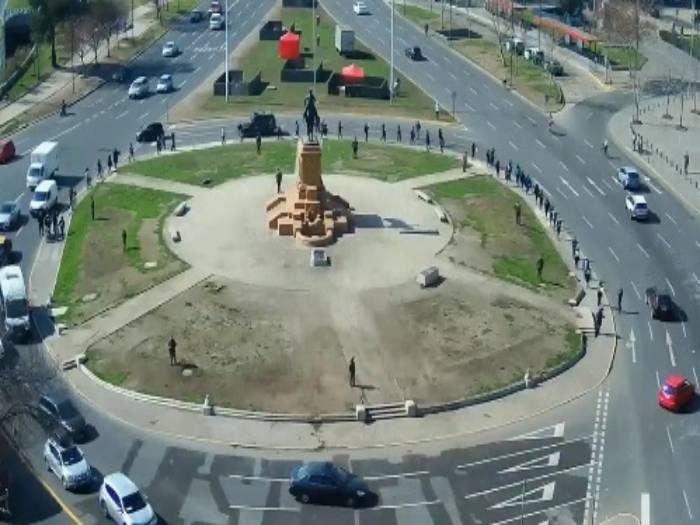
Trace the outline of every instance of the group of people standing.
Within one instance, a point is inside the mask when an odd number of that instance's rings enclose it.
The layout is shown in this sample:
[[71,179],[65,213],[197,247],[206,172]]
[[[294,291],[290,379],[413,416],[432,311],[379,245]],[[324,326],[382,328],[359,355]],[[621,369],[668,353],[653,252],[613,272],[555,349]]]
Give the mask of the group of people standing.
[[65,239],[65,220],[62,214],[55,208],[46,211],[44,210],[40,210],[36,213],[35,217],[38,223],[39,233],[42,238],[45,234],[48,240],[61,240]]

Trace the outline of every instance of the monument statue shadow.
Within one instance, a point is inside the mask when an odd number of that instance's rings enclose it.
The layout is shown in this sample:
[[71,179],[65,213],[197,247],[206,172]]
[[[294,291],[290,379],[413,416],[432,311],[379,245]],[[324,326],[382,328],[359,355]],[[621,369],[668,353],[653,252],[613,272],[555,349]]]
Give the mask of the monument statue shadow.
[[413,226],[400,219],[389,217],[384,218],[376,214],[353,214],[353,224],[356,229],[382,229],[386,228],[408,230],[412,230]]

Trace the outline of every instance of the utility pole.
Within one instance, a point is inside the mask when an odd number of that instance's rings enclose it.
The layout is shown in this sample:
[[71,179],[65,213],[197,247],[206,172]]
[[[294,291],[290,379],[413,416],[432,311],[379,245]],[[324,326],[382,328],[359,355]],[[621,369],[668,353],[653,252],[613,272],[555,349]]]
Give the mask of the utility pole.
[[510,82],[511,88],[513,87],[514,63],[515,40],[514,19],[514,9],[513,0],[511,0],[510,3],[511,32],[510,47],[511,47],[510,54]]
[[452,11],[453,4],[453,0],[448,0],[450,1],[449,8],[449,23],[450,29],[448,43],[449,41],[450,47],[452,44],[453,30],[452,19],[452,15],[453,9]]
[[313,89],[315,93],[316,87],[316,64],[317,52],[318,52],[316,44],[316,30],[317,32],[316,23],[316,0],[312,0],[312,27],[313,49],[313,63],[312,61],[313,69]]
[[134,39],[134,0],[131,0],[131,27],[132,39]]
[[228,47],[229,43],[228,32],[228,0],[225,0],[225,12],[224,16],[225,26],[225,59],[224,63],[225,67],[225,101],[228,105],[229,99],[229,75],[228,60],[229,54]]
[[390,53],[390,104],[393,103],[394,95],[394,23],[395,11],[394,0],[392,0],[391,5],[391,21],[390,23],[391,27],[390,34],[391,32]]
[[[74,50],[75,44],[75,31],[74,29],[75,25],[72,20],[71,23],[71,65],[72,87],[72,94],[75,94],[75,65],[74,60],[75,48]],[[71,7],[71,19],[74,14]]]
[[[541,49],[541,27],[539,23],[538,25],[538,49],[542,50]],[[542,0],[540,0],[539,3],[539,9],[538,16],[541,16],[542,12]]]

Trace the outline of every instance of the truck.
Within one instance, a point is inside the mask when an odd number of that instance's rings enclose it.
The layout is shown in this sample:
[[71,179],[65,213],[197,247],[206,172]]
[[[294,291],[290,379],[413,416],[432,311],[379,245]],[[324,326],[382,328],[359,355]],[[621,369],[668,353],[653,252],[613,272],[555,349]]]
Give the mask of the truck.
[[337,25],[335,32],[335,47],[340,55],[345,55],[353,52],[354,46],[354,40],[355,34],[353,30],[346,26]]
[[27,172],[26,181],[27,187],[32,190],[43,180],[52,177],[58,170],[58,163],[59,143],[47,141],[40,144],[30,153],[30,164]]
[[9,337],[17,341],[23,341],[29,336],[31,327],[30,320],[29,303],[24,280],[20,266],[15,265],[11,265],[0,268],[0,307],[4,320],[5,329]]

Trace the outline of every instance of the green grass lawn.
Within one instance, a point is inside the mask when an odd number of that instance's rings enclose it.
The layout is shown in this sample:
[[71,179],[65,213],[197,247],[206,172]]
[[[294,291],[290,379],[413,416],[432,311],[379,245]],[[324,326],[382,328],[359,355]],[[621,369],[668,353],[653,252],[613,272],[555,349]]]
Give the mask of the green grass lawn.
[[48,77],[54,70],[51,64],[51,49],[49,44],[39,44],[37,53],[29,66],[8,92],[8,96],[11,100],[15,100],[26,93]]
[[[116,184],[104,183],[97,187],[76,206],[71,222],[52,301],[54,305],[69,306],[66,322],[77,322],[167,279],[186,268],[186,264],[178,259],[166,248],[161,232],[164,219],[184,197],[177,194]],[[121,230],[127,231],[127,250],[122,250]],[[97,293],[97,299],[83,303],[82,298],[89,293]],[[96,219],[91,219],[91,198],[95,201]],[[153,269],[144,269],[146,261],[154,261],[158,265]]]
[[[129,165],[129,172],[191,184],[201,185],[203,180],[210,179],[213,186],[238,177],[276,172],[279,168],[285,173],[293,173],[296,150],[296,143],[288,140],[263,143],[261,155],[257,155],[253,141],[236,144],[163,156]],[[403,147],[360,143],[358,158],[353,160],[350,141],[326,140],[323,144],[322,160],[324,173],[351,173],[369,176],[390,182],[442,171],[457,167],[457,160],[452,157]]]
[[597,48],[598,53],[604,56],[607,56],[609,61],[614,64],[631,68],[633,70],[640,70],[648,60],[646,56],[638,52],[634,48],[627,46],[619,46],[600,44]]
[[28,8],[29,4],[28,0],[9,0],[7,3],[7,7],[11,9]]
[[[429,189],[437,199],[449,199],[463,202],[465,216],[461,227],[469,228],[481,234],[482,246],[493,258],[493,273],[500,278],[532,288],[566,289],[571,285],[567,268],[549,237],[529,207],[520,196],[492,178],[482,175],[431,186]],[[520,203],[522,215],[522,226],[515,225],[514,205]],[[536,262],[541,256],[544,260],[543,279],[539,281],[536,269]]]
[[[244,72],[244,79],[249,80],[261,71],[263,80],[278,89],[268,89],[258,96],[233,96],[227,106],[224,97],[211,95],[204,104],[204,110],[217,113],[227,112],[246,113],[253,109],[281,110],[286,109],[301,110],[304,98],[313,83],[280,82],[280,72],[284,62],[279,56],[279,46],[277,41],[258,41],[240,60],[240,66]],[[401,86],[399,96],[390,104],[388,100],[378,100],[346,97],[341,95],[329,95],[325,84],[317,84],[316,95],[321,116],[324,111],[348,111],[360,113],[377,113],[406,116],[423,119],[434,117],[434,101],[402,75],[400,79]],[[308,67],[322,61],[325,69],[340,72],[342,67],[353,63],[364,69],[367,76],[389,78],[389,65],[356,40],[354,45],[358,55],[352,58],[345,58],[339,55],[334,46],[335,23],[321,10],[317,10],[322,20],[318,29],[320,45],[316,59],[307,58]],[[302,53],[312,53],[313,45],[311,11],[303,8],[281,8],[281,19],[288,28],[295,24],[296,29],[302,31]]]

